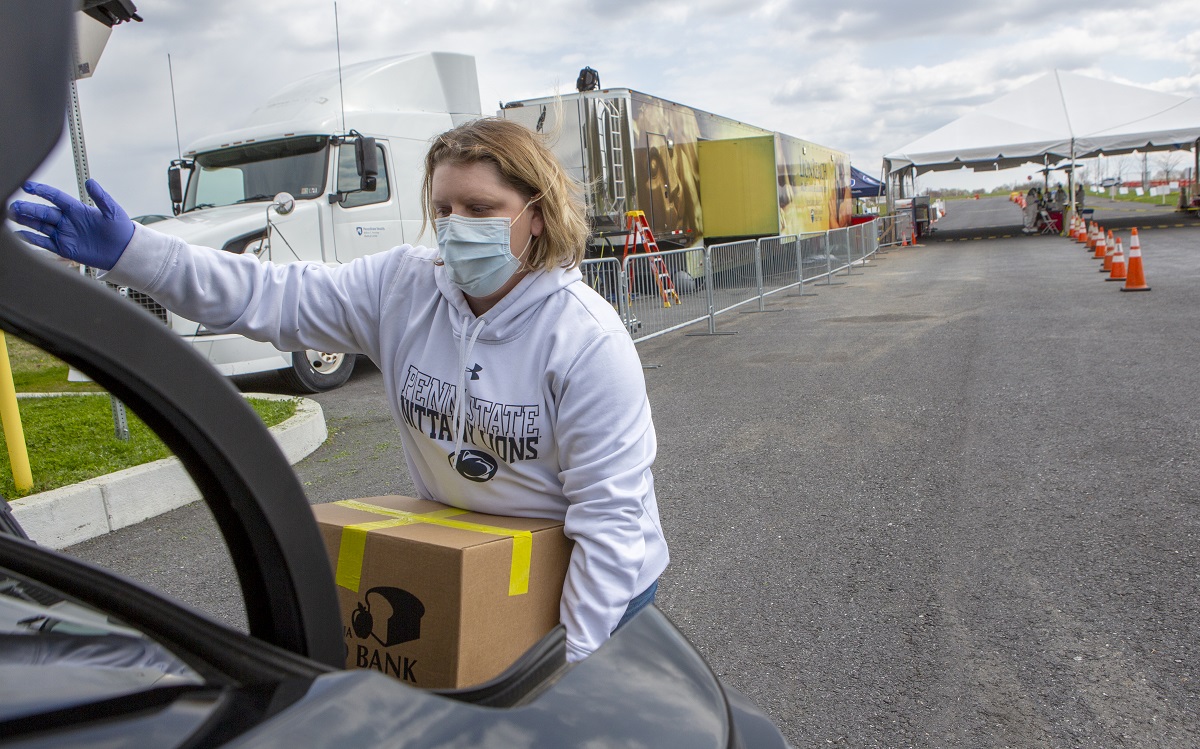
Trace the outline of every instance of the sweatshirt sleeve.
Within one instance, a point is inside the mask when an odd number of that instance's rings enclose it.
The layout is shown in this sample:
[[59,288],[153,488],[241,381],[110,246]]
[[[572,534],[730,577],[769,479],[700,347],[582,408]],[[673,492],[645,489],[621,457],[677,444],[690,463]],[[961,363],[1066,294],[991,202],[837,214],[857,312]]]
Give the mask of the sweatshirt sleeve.
[[567,632],[567,656],[569,661],[579,661],[606,641],[638,591],[634,589],[647,552],[640,518],[646,511],[645,502],[654,489],[651,469],[656,453],[656,440],[640,362],[629,336],[622,331],[608,331],[587,344],[569,369],[559,398],[556,428],[561,469],[560,476],[568,503],[564,531],[575,543],[564,586],[560,615]]
[[189,245],[180,239],[139,225],[121,258],[112,270],[99,276],[104,280],[130,286],[146,293],[175,314],[200,323],[214,333],[237,333],[258,341],[269,342],[284,352],[311,349],[343,353],[365,353],[374,358],[378,351],[378,316],[389,253],[382,253],[332,267],[310,261],[278,265],[262,262],[256,257]]

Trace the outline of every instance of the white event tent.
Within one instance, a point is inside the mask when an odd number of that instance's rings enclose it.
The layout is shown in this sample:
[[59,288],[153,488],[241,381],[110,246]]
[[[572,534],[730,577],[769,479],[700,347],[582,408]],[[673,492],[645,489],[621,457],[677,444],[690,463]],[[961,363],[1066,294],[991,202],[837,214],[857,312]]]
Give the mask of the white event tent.
[[1033,161],[1044,165],[1065,160],[1072,165],[1079,158],[1189,147],[1200,141],[1200,99],[1174,95],[1056,70],[977,109],[884,157],[884,172],[892,181],[906,173],[913,175],[969,167],[976,171],[1012,167]]

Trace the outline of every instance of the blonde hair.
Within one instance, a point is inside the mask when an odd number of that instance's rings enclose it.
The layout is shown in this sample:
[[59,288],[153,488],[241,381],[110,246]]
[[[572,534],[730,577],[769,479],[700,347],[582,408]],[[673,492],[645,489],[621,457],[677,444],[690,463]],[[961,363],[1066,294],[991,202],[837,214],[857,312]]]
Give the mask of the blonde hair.
[[580,185],[567,173],[539,135],[516,122],[492,117],[470,121],[436,137],[426,155],[422,188],[422,230],[432,222],[431,217],[436,215],[432,203],[432,179],[435,168],[442,164],[466,164],[486,161],[496,167],[502,180],[528,200],[538,199],[534,204],[540,209],[544,225],[542,233],[533,239],[525,263],[534,269],[549,270],[555,267],[575,268],[583,260],[590,231],[587,220]]

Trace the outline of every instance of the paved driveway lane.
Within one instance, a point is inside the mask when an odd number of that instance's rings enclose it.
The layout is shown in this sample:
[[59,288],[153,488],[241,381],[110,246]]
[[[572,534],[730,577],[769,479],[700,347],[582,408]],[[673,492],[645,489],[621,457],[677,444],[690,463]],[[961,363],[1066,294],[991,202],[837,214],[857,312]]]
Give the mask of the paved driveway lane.
[[[672,334],[641,345],[646,374],[661,446],[655,476],[673,557],[658,602],[725,676],[767,710],[796,746],[1038,747],[1191,746],[1200,744],[1200,633],[1200,480],[1196,463],[1200,262],[1200,231],[1168,229],[1141,233],[1151,293],[1126,294],[1104,281],[1082,247],[1054,237],[943,243],[890,252],[838,286],[817,286],[815,298],[771,297],[772,313],[722,315],[717,327],[736,336],[696,337]],[[150,583],[234,624],[244,621],[229,563],[204,510],[193,506],[74,548],[72,552]],[[296,467],[313,501],[411,489],[376,369],[367,366],[344,389],[320,396],[334,438]]]
[[658,477],[679,466],[673,451],[688,451],[686,480],[669,479],[662,492],[675,557],[662,592],[663,606],[701,644],[719,670],[769,708],[799,746],[841,741],[851,746],[1190,746],[1200,734],[1193,680],[1197,654],[1197,474],[1188,456],[1200,431],[1193,411],[1196,261],[1193,232],[1146,233],[1162,283],[1163,296],[1122,294],[1103,281],[1083,252],[1057,238],[945,244],[890,254],[865,276],[769,315],[722,318],[740,336],[703,340],[704,354],[688,339],[647,345],[643,356],[658,362],[710,360],[703,370],[675,378],[665,368],[649,374],[657,422],[665,444]]
[[[674,556],[662,605],[679,621],[703,617],[688,633],[703,642],[718,671],[750,690],[802,747],[840,738],[856,746],[877,740],[892,747],[937,701],[922,682],[942,668],[920,637],[926,618],[936,614],[938,558],[926,537],[931,523],[943,523],[937,498],[945,494],[946,441],[960,397],[955,391],[965,381],[963,349],[974,345],[978,291],[986,284],[972,260],[961,254],[947,255],[941,283],[928,284],[925,256],[893,254],[845,286],[817,287],[818,297],[791,304],[785,312],[733,318],[721,326],[741,329],[738,336],[703,341],[714,361],[688,381],[653,372],[652,397],[660,433],[689,435],[679,444],[664,444],[662,453],[694,453],[696,476],[676,492],[663,488]],[[671,406],[694,388],[697,395],[690,420]],[[676,604],[677,575],[689,599],[710,601],[705,608]],[[681,354],[654,360],[699,360],[701,354]],[[689,430],[679,423],[688,420],[702,428]]]

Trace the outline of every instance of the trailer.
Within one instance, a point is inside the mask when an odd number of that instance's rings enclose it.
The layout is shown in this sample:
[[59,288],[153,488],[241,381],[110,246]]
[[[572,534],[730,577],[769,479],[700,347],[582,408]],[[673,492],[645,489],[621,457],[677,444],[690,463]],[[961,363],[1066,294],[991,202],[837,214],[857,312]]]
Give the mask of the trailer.
[[852,208],[849,156],[837,150],[630,89],[616,87],[504,103],[498,115],[547,135],[552,149],[571,174],[584,185],[588,213],[593,227],[589,257],[605,256],[626,240],[628,212],[642,210],[659,245],[665,249],[764,236],[815,233],[850,225]]

